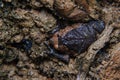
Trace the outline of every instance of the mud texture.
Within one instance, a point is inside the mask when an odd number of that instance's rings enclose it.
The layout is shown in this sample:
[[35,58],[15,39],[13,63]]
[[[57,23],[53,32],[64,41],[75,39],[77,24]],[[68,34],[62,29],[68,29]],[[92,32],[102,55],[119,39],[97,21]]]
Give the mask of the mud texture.
[[[0,80],[119,80],[120,78],[120,0],[64,0],[0,0]],[[44,43],[49,41],[49,40],[56,31],[62,28],[63,29],[67,26],[69,26],[83,23],[83,24],[93,20],[100,20],[104,21],[105,25],[105,28],[101,34],[96,36],[98,37],[96,41],[90,45],[90,46],[86,51],[75,57],[71,57],[69,63],[67,64],[61,61],[54,57],[47,54],[47,53],[51,52],[49,50]]]

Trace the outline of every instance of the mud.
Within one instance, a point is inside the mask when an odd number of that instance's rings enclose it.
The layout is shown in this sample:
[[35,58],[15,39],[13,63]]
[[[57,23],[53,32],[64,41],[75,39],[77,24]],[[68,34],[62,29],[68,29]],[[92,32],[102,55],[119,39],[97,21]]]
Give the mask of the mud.
[[[83,0],[82,4],[81,4],[75,0],[61,0],[64,2],[61,2],[58,0],[6,0],[1,0],[0,3],[0,80],[115,80],[120,79],[119,74],[120,76],[120,62],[119,58],[120,50],[120,9],[120,1],[118,0],[105,0],[107,1],[101,0],[102,1],[97,0],[93,0],[93,2],[89,2],[89,4],[86,4],[86,0]],[[55,28],[61,25],[65,27],[66,23],[68,25],[80,23],[86,23],[90,20],[101,20],[105,22],[105,29],[102,33],[101,35],[98,35],[98,39],[83,53],[82,54],[77,56],[77,57],[70,58],[70,62],[67,64],[59,60],[52,56],[47,55],[46,53],[50,51],[48,49],[45,45],[44,42],[48,41],[51,36],[50,32]],[[24,39],[28,39],[33,42],[32,43],[32,47],[27,52],[22,48],[18,48],[10,45],[10,43],[19,43],[19,42]],[[63,6],[59,5],[63,3]],[[81,15],[85,15],[82,18]],[[73,5],[69,7],[68,5]],[[82,8],[85,7],[85,9]]]

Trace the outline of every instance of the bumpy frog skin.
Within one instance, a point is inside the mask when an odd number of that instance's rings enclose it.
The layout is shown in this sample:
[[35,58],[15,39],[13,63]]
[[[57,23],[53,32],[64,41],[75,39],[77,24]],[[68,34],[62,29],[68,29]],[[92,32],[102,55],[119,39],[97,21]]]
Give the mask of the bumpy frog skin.
[[[65,27],[64,29],[60,29],[58,32],[54,33],[53,37],[50,40],[50,45],[51,45],[54,47],[54,51],[53,49],[52,51],[50,47],[49,48],[51,52],[49,53],[55,56],[63,61],[67,63],[69,62],[69,55],[71,56],[75,56],[87,50],[90,45],[97,40],[98,35],[103,31],[105,27],[104,26],[104,22],[102,21],[91,21],[87,23],[80,23]],[[67,55],[62,54],[58,54],[55,50],[59,51],[59,52],[67,54]]]

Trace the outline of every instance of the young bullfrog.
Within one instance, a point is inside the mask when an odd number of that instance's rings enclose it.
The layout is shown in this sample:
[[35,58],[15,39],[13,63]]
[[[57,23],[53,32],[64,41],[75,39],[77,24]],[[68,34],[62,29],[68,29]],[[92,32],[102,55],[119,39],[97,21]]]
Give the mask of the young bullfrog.
[[[91,44],[97,40],[99,34],[101,34],[101,33],[104,29],[105,28],[104,23],[103,21],[97,20],[95,21],[91,21],[87,23],[80,23],[74,24],[70,26],[67,26],[63,29],[61,29],[53,34],[52,38],[49,41],[49,45],[51,46],[49,46],[46,44],[50,50],[50,52],[48,54],[52,55],[67,63],[69,62],[69,56],[76,56],[82,53],[83,52],[85,52]],[[58,53],[59,52],[61,53]],[[64,53],[66,54],[63,54]]]

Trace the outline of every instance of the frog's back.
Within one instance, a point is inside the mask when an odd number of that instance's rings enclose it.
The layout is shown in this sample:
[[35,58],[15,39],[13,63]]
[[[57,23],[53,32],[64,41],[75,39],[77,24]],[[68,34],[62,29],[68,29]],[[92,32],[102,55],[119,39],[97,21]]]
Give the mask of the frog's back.
[[84,52],[92,43],[96,41],[97,37],[97,34],[99,34],[103,31],[104,27],[104,23],[101,21],[91,21],[91,22],[80,25],[79,27],[72,30],[67,33],[66,34],[66,35],[59,38],[59,43],[64,45],[68,47],[69,49],[77,52],[78,53]]

